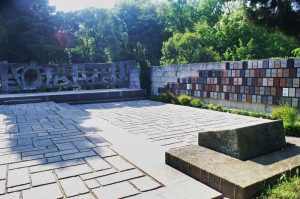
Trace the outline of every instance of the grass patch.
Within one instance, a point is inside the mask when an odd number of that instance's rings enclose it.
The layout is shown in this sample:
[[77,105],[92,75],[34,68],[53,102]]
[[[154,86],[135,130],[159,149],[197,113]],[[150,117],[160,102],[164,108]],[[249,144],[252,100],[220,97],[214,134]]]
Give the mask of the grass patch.
[[295,199],[299,199],[300,197],[300,176],[298,175],[295,176],[289,179],[284,178],[280,180],[280,182],[271,188],[266,189],[264,193],[262,194],[262,198],[282,198]]

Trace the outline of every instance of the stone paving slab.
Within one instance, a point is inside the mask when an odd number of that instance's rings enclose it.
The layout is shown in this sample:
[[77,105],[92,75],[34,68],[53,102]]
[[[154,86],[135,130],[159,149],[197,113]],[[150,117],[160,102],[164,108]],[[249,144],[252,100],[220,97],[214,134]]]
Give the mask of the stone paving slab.
[[198,139],[198,133],[201,131],[206,131],[219,129],[223,129],[227,127],[234,128],[268,122],[268,120],[220,112],[176,105],[144,100],[140,100],[136,101],[118,102],[79,105],[75,105],[76,108],[100,118],[104,119],[113,125],[121,128],[133,134],[141,135],[152,142],[157,143],[167,149],[196,144]]
[[[51,191],[51,198],[104,198],[115,197],[114,192],[110,191],[120,187],[120,191],[116,197],[169,198],[181,198],[186,195],[190,198],[217,198],[222,196],[222,194],[166,165],[164,161],[164,152],[170,148],[180,147],[196,143],[199,130],[235,125],[260,122],[260,119],[186,107],[142,100],[125,102],[79,105],[57,104],[53,102],[46,102],[33,104],[11,105],[0,106],[0,169],[0,198],[41,198],[39,194]],[[73,182],[77,182],[75,189],[69,187]],[[17,175],[23,176],[19,179],[15,179]]]
[[[51,102],[44,102],[44,103],[13,105],[6,105],[0,106],[0,198],[9,198],[26,199],[43,198],[47,199],[62,198],[103,198],[112,194],[108,190],[113,190],[117,183],[123,183],[130,188],[131,193],[142,195],[147,193],[148,190],[141,190],[136,188],[145,186],[143,180],[134,182],[137,186],[130,181],[143,177],[151,177],[146,173],[112,149],[113,144],[102,137],[99,129],[92,126],[88,128],[81,127],[81,123],[88,115],[84,112],[80,110],[73,112],[58,104]],[[119,193],[118,197],[123,197],[128,195],[127,191]],[[95,195],[91,193],[100,188],[102,190]],[[159,182],[156,190],[164,186]]]

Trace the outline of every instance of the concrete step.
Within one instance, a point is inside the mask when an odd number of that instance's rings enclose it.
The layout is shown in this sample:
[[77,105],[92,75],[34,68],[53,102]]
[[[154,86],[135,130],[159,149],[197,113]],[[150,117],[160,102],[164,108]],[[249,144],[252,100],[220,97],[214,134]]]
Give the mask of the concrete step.
[[113,102],[126,101],[140,100],[144,100],[148,98],[145,97],[137,97],[133,98],[126,98],[114,99],[98,100],[90,100],[84,101],[70,102],[66,102],[71,105],[82,104],[86,104],[101,103]]
[[99,90],[92,90],[70,91],[51,92],[31,93],[6,94],[0,94],[0,105],[26,103],[32,103],[52,101],[58,103],[68,103],[72,104],[87,103],[111,102],[118,101],[122,101],[140,99],[145,99],[146,95],[146,91],[142,89],[105,89]]
[[4,101],[3,104],[6,105],[22,104],[38,103],[42,102],[42,99],[40,98],[27,98],[23,99],[12,99]]

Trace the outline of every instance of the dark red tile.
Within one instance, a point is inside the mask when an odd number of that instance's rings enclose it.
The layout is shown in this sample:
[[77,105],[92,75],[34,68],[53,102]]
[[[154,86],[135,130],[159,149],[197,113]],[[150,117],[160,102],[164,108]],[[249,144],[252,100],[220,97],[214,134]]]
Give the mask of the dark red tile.
[[286,85],[286,78],[280,78],[280,87],[285,87]]

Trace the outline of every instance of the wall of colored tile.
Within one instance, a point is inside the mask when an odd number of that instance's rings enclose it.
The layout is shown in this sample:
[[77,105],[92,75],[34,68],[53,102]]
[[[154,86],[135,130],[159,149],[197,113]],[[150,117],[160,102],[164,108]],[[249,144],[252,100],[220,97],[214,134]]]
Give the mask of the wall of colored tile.
[[287,59],[254,60],[248,61],[226,62],[194,64],[181,66],[165,66],[153,67],[151,72],[152,86],[152,94],[172,93],[178,96],[184,94],[194,97],[216,99],[240,102],[257,103],[271,105],[277,105],[281,103],[288,103],[300,108],[300,58],[291,58]]

